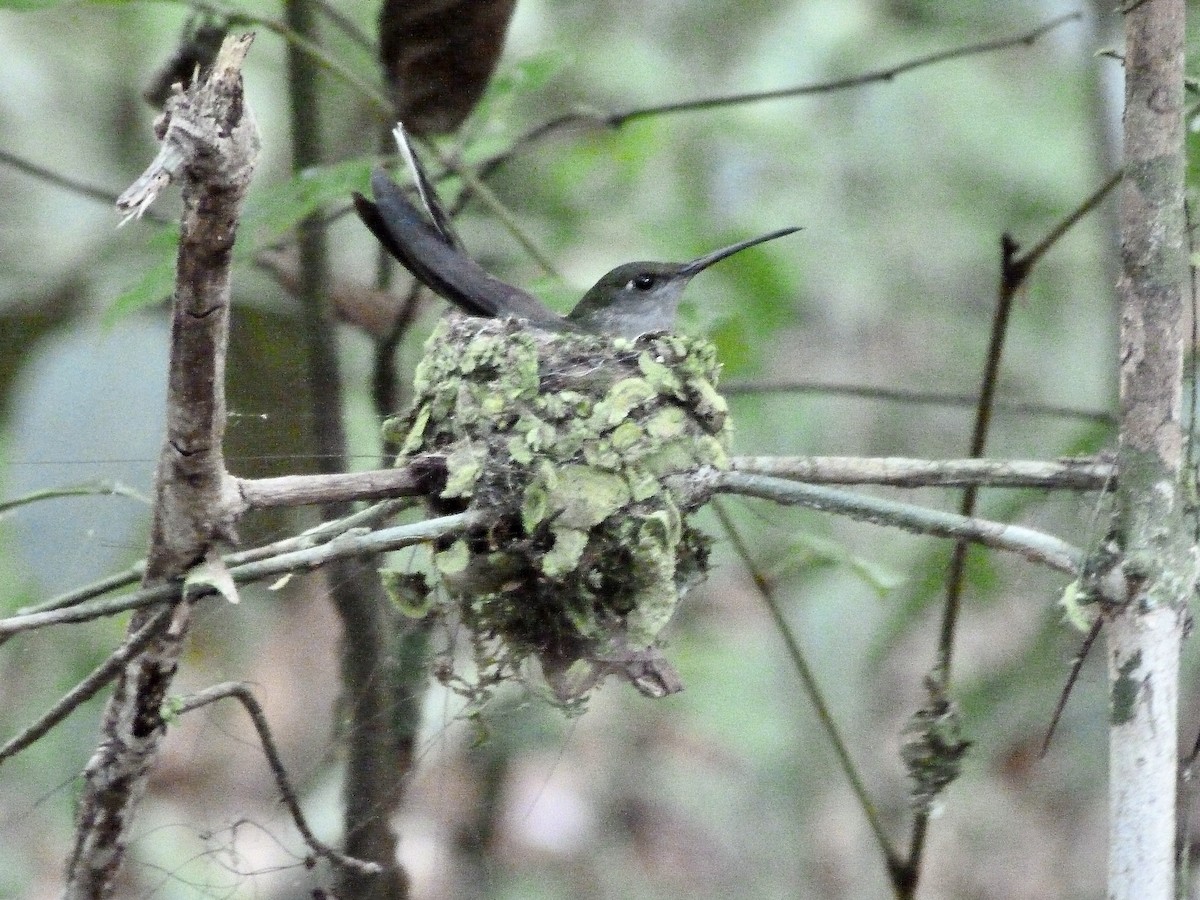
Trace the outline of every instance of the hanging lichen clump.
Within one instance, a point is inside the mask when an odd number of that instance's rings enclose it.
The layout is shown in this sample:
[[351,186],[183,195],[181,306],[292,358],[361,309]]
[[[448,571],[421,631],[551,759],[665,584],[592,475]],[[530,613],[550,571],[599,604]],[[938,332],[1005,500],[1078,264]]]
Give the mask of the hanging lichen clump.
[[514,321],[451,316],[442,321],[430,339],[414,379],[416,395],[410,412],[385,423],[386,433],[402,446],[399,465],[421,454],[438,454],[446,459],[447,480],[434,504],[437,511],[485,510],[489,524],[434,549],[419,573],[384,573],[392,595],[410,615],[434,615],[463,624],[471,636],[476,671],[470,677],[446,673],[445,678],[478,701],[493,684],[522,675],[522,663],[535,656],[558,701],[577,701],[608,674],[621,674],[646,694],[659,697],[682,687],[656,643],[685,589],[705,576],[710,541],[686,521],[696,503],[677,476],[727,464],[727,407],[715,388],[719,368],[710,342],[674,334],[652,334],[633,339],[535,330]]

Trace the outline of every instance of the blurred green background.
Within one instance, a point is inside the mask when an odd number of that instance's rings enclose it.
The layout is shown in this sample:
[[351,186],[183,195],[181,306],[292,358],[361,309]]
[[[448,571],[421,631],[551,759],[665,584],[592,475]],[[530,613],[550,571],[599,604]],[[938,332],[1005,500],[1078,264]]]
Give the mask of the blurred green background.
[[[1095,53],[1121,43],[1110,5],[1098,3],[1032,45],[964,58],[850,90],[637,120],[615,131],[572,128],[517,155],[490,184],[564,276],[546,277],[483,206],[471,205],[460,226],[469,249],[490,271],[566,305],[612,265],[638,258],[686,259],[743,237],[793,223],[805,231],[712,269],[691,286],[685,327],[717,338],[727,376],[967,394],[977,392],[999,277],[1001,233],[1031,246],[1105,181],[1118,163],[1120,65]],[[573,720],[515,691],[499,704],[484,744],[440,688],[428,694],[421,757],[399,830],[417,898],[886,898],[885,867],[749,576],[706,515],[719,546],[713,578],[691,594],[667,634],[686,692],[655,702],[612,682]],[[149,492],[162,426],[171,232],[149,221],[117,228],[111,205],[29,173],[0,161],[0,480],[3,496],[108,478]],[[496,83],[463,134],[466,160],[482,159],[534,125],[577,108],[608,111],[848,77],[956,46],[1017,35],[1078,6],[1056,2],[808,0],[642,4],[520,0]],[[922,898],[1096,897],[1103,891],[1105,842],[1103,653],[1088,661],[1048,758],[1036,754],[1079,636],[1054,606],[1066,580],[1009,558],[972,554],[953,685],[974,747],[932,824]],[[895,842],[907,842],[907,790],[898,745],[933,660],[948,544],[751,501],[727,504],[778,592]],[[248,260],[286,235],[312,195],[346,201],[378,158],[378,114],[352,87],[326,76],[320,113],[329,164],[308,182],[291,182],[283,42],[261,28],[245,76],[265,147],[240,238],[229,376],[231,465],[239,476],[313,472],[298,303]],[[115,195],[153,158],[152,110],[139,94],[170,53],[190,9],[182,3],[0,4],[0,151]],[[135,833],[123,897],[300,897],[328,882],[309,870],[240,710],[210,708],[174,726]],[[233,678],[254,682],[318,833],[338,837],[337,626],[314,576],[273,592],[251,587],[238,607],[208,605],[190,644],[178,691]],[[1000,387],[1002,398],[1108,412],[1115,396],[1113,200],[1076,226],[1037,267],[1013,314]],[[969,446],[971,409],[789,391],[732,398],[737,453],[960,457]],[[0,612],[7,613],[130,564],[144,552],[148,510],[128,498],[70,498],[24,507],[0,519]],[[0,772],[0,897],[57,897],[80,772],[96,742],[97,699]],[[0,649],[0,728],[12,735],[111,652],[124,628],[116,621],[23,634]],[[1111,446],[1111,431],[1076,417],[998,413],[989,455],[1047,459]],[[983,491],[981,513],[1044,528],[1084,546],[1105,527],[1089,496]],[[369,340],[350,326],[341,331],[347,427],[356,466],[374,468],[380,453]],[[355,218],[332,225],[337,279],[369,286],[377,249]],[[314,521],[305,511],[257,517],[241,530],[247,544],[294,532]],[[371,84],[379,82],[374,57],[326,26],[329,50]],[[439,305],[428,304],[398,363],[409,373]],[[373,35],[376,5],[350,0],[337,8]],[[929,489],[894,495],[950,510],[958,495]],[[1187,695],[1182,729],[1190,744],[1199,711]],[[277,7],[249,2],[239,10],[277,18]],[[156,211],[175,216],[175,192]]]

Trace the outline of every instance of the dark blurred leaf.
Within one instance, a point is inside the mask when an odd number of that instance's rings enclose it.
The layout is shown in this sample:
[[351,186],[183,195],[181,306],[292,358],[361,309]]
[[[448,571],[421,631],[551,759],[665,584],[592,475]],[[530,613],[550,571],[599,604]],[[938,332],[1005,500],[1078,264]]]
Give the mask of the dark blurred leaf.
[[390,0],[382,6],[380,18],[380,58],[393,100],[396,116],[412,131],[419,134],[452,132],[459,127],[482,97],[503,48],[507,28],[517,0]]

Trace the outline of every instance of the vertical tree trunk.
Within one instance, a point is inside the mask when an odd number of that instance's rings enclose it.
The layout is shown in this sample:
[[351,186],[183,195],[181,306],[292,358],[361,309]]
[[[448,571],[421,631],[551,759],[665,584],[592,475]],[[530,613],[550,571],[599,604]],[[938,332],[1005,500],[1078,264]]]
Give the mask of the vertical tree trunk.
[[1121,279],[1119,510],[1118,532],[1123,555],[1120,578],[1110,580],[1106,616],[1110,681],[1110,838],[1109,897],[1113,900],[1167,900],[1174,897],[1175,863],[1178,668],[1186,606],[1195,589],[1195,566],[1187,528],[1189,515],[1180,481],[1184,441],[1181,419],[1186,263],[1183,102],[1185,0],[1152,0],[1131,4],[1126,17],[1125,172],[1120,199]]

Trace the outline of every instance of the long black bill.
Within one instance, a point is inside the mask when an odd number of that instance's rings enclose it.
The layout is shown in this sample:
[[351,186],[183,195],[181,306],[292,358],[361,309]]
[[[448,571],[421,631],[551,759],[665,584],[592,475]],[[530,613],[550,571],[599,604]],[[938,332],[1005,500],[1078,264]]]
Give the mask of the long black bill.
[[798,227],[787,227],[719,249],[686,264],[678,274],[689,277],[730,256],[750,247],[794,233],[802,229]]

